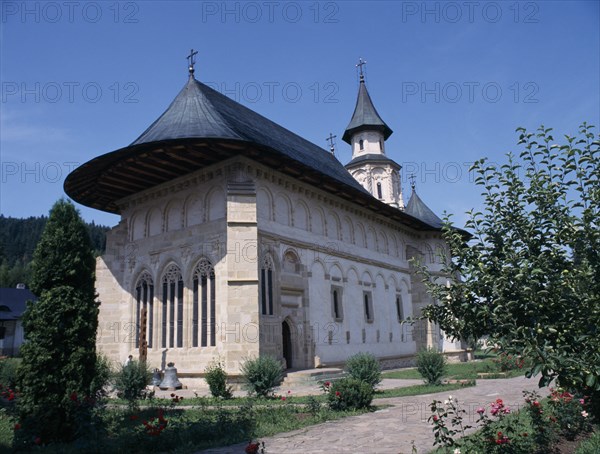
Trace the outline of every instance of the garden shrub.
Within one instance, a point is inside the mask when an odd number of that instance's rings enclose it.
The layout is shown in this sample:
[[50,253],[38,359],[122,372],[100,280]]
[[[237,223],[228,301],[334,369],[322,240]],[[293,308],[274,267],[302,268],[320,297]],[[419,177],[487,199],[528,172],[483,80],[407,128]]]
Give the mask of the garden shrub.
[[151,381],[151,372],[146,362],[140,362],[133,360],[122,366],[120,370],[116,373],[114,386],[116,387],[118,397],[127,400],[130,407],[135,407],[137,400],[146,397],[146,387]]
[[329,406],[332,410],[340,411],[365,408],[369,407],[372,401],[374,392],[372,386],[365,382],[354,378],[344,378],[332,383],[328,388],[327,398]]
[[104,354],[97,353],[96,360],[96,372],[92,380],[90,392],[90,396],[94,396],[97,398],[106,397],[107,393],[107,388],[113,379],[114,377],[114,373],[111,362]]
[[213,397],[228,399],[232,397],[232,387],[227,385],[227,375],[220,360],[214,360],[209,364],[205,370],[205,379],[209,386],[210,391]]
[[259,396],[266,397],[272,393],[274,389],[281,383],[283,371],[282,365],[273,357],[266,355],[252,359],[248,359],[242,364],[241,369],[242,374],[245,381],[245,385],[250,394],[255,394]]
[[418,371],[428,385],[440,385],[442,377],[444,376],[446,369],[446,358],[442,353],[432,349],[427,349],[419,352],[417,355],[416,363]]
[[21,358],[5,358],[0,361],[0,384],[6,387],[10,388],[14,388],[16,384],[17,374],[17,369],[21,362]]
[[520,356],[513,355],[503,352],[496,357],[493,361],[500,372],[505,372],[513,370],[523,369],[525,365],[525,360]]
[[369,353],[361,352],[349,358],[346,363],[345,368],[346,371],[350,377],[360,380],[368,384],[374,388],[381,380],[381,368],[379,362],[375,357],[375,356]]

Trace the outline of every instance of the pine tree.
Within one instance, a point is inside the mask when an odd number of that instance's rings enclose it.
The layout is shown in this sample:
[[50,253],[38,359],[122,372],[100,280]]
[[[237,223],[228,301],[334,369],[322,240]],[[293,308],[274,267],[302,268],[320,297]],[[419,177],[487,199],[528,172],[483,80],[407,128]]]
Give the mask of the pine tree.
[[21,422],[25,432],[39,437],[43,443],[55,441],[67,441],[73,439],[86,419],[84,409],[95,395],[94,378],[96,367],[95,339],[98,322],[98,305],[94,288],[95,262],[92,245],[86,227],[72,203],[60,199],[52,208],[49,219],[34,254],[32,268],[31,290],[40,297],[36,303],[29,303],[23,319],[26,341],[21,350],[23,360],[19,372]]

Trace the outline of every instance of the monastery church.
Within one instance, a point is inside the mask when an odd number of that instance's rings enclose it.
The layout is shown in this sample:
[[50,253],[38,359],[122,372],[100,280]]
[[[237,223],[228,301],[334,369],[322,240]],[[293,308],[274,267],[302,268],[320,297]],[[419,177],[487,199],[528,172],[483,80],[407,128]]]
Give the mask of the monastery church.
[[75,169],[65,180],[65,192],[82,205],[120,215],[120,221],[107,235],[106,253],[97,260],[96,287],[101,302],[97,347],[112,360],[122,363],[129,355],[146,354],[150,367],[163,369],[173,361],[183,382],[198,379],[212,359],[220,358],[229,374],[238,375],[243,360],[260,355],[273,355],[289,369],[339,366],[355,352],[372,352],[386,368],[410,365],[417,351],[430,345],[445,350],[449,356],[461,356],[461,343],[444,339],[438,329],[427,322],[401,323],[408,317],[418,316],[422,307],[432,302],[408,260],[417,256],[434,271],[440,271],[438,254],[446,251],[441,235],[442,222],[422,201],[414,190],[406,204],[401,184],[400,166],[386,155],[386,141],[393,132],[376,111],[361,71],[356,107],[342,138],[352,148],[352,159],[344,167],[333,154],[295,134],[196,80],[191,52],[188,81],[164,113],[130,145],[98,157]]

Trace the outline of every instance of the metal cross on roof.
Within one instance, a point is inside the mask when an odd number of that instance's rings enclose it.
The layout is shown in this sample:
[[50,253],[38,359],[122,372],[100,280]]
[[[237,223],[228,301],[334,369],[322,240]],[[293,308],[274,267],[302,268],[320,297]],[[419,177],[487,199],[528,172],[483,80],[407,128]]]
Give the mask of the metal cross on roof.
[[186,58],[188,61],[188,68],[190,75],[193,75],[194,73],[194,69],[195,61],[194,56],[199,52],[192,49],[191,48],[190,53]]
[[363,58],[359,58],[359,63],[355,66],[359,68],[360,78],[362,80],[364,80],[363,67],[367,62],[363,60],[361,59]]
[[326,138],[326,141],[328,141],[330,146],[330,150],[333,155],[335,155],[335,144],[334,140],[337,136],[336,135],[332,135],[332,133],[330,133],[329,137]]
[[416,185],[415,183],[416,177],[414,173],[408,176],[408,178],[410,182],[412,191],[414,192],[415,190]]

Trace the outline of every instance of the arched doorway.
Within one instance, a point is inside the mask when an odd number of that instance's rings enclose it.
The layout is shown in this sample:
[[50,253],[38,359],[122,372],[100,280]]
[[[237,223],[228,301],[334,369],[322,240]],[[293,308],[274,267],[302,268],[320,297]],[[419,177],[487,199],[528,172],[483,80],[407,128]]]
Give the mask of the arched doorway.
[[283,356],[286,362],[287,369],[293,368],[292,357],[293,353],[292,344],[292,339],[290,326],[287,321],[283,321],[282,326],[282,344]]

